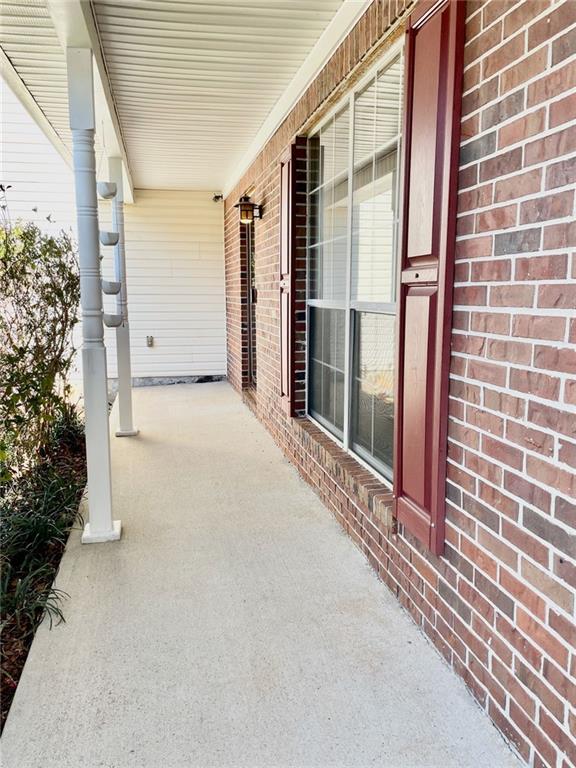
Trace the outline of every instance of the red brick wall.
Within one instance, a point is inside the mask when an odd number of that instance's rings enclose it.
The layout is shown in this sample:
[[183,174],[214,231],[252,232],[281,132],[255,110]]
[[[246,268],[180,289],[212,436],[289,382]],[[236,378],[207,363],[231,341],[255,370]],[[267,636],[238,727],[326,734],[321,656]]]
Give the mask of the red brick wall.
[[226,252],[229,378],[237,390],[243,387],[242,274],[237,213],[231,206],[253,184],[253,199],[264,204],[265,217],[256,223],[258,386],[250,405],[398,598],[524,759],[534,764],[566,768],[576,762],[576,629],[574,624],[576,565],[576,277],[574,201],[575,110],[576,60],[567,58],[575,46],[576,2],[491,2],[469,4],[467,39],[450,409],[446,549],[444,558],[432,557],[404,530],[394,531],[390,516],[390,495],[385,486],[307,420],[288,420],[281,406],[279,394],[278,257],[279,156],[295,135],[305,131],[311,114],[320,114],[358,75],[353,63],[372,61],[382,46],[394,2],[374,2],[367,15],[302,98],[226,202]]
[[450,415],[449,556],[456,565],[463,556],[468,570],[466,581],[498,608],[494,615],[473,617],[472,629],[478,636],[493,634],[500,645],[491,644],[480,668],[476,657],[470,671],[487,691],[488,711],[525,757],[556,766],[557,755],[566,752],[568,763],[576,763],[576,670],[574,613],[576,577],[576,413],[576,282],[574,199],[576,160],[576,93],[576,57],[576,2],[479,3],[469,7],[464,94]]

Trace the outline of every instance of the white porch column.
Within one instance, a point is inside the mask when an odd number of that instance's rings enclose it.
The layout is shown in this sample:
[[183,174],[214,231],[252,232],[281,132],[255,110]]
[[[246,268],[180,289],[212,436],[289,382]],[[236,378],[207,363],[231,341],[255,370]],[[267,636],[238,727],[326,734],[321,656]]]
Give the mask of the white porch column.
[[135,428],[133,423],[131,357],[130,352],[130,332],[128,314],[124,219],[123,168],[121,158],[109,158],[109,179],[116,184],[117,193],[112,202],[112,229],[119,234],[119,239],[114,251],[115,259],[115,280],[121,284],[121,289],[117,297],[117,314],[121,315],[123,321],[116,329],[118,381],[119,428],[115,435],[119,437],[137,435],[139,430]]
[[93,87],[92,52],[87,48],[67,48],[67,67],[69,98],[69,117],[73,140],[73,156],[77,217],[83,342],[82,351],[88,486],[88,517],[82,537],[83,544],[120,539],[121,521],[112,519],[111,475],[107,386],[106,352],[104,344],[103,315],[99,250],[99,236],[94,144],[95,118]]

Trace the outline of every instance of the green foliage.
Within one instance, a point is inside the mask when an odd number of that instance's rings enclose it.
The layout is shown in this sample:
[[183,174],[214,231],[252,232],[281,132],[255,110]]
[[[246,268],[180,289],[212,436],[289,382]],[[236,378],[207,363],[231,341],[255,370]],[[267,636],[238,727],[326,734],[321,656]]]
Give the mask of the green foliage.
[[46,235],[33,223],[11,225],[6,220],[0,229],[0,295],[2,299],[0,323],[0,371],[1,393],[0,416],[0,449],[1,479],[3,483],[24,472],[41,459],[52,428],[66,407],[68,391],[67,379],[73,360],[72,331],[78,319],[80,284],[74,248],[70,238],[64,232],[55,237]]
[[46,613],[49,617],[50,627],[54,621],[63,621],[63,616],[59,603],[65,593],[50,586],[54,577],[54,568],[48,564],[42,565],[20,576],[15,576],[9,563],[4,566],[0,582],[3,610],[2,631],[13,621],[13,628],[17,630],[21,639],[27,638],[33,634],[37,626],[38,619]]
[[4,721],[11,698],[7,693],[15,687],[34,632],[45,615],[51,622],[63,620],[60,604],[64,593],[52,586],[68,534],[76,519],[79,501],[86,481],[83,426],[76,408],[70,404],[68,378],[74,355],[72,332],[78,318],[80,283],[74,248],[68,235],[48,236],[32,223],[11,226],[6,205],[2,203],[3,219],[0,230],[0,626],[2,633],[2,665],[3,699],[1,713]]
[[0,499],[0,560],[2,575],[0,581],[1,632],[8,628],[11,640],[21,643],[31,636],[46,612],[51,621],[62,619],[59,602],[64,593],[54,588],[52,584],[68,534],[76,519],[79,501],[85,484],[85,470],[83,426],[75,409],[67,405],[56,419],[49,433],[42,460],[4,486]]
[[[83,430],[77,415],[72,407],[68,407],[53,426],[49,445],[44,460],[18,477],[18,481],[10,484],[0,498],[0,547],[1,557],[9,560],[14,570],[23,571],[37,563],[48,559],[55,544],[64,544],[68,533],[76,515],[78,503],[79,480],[77,471],[78,456],[83,466]],[[80,471],[80,482],[84,473]]]

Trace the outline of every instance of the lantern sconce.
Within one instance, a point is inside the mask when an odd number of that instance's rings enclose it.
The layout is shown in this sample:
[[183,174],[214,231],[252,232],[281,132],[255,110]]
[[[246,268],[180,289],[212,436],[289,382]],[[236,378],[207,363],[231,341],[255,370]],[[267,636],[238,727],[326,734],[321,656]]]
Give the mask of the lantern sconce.
[[261,219],[262,217],[262,206],[252,202],[248,195],[243,195],[234,207],[239,209],[240,215],[240,223],[245,224],[251,224],[256,218]]

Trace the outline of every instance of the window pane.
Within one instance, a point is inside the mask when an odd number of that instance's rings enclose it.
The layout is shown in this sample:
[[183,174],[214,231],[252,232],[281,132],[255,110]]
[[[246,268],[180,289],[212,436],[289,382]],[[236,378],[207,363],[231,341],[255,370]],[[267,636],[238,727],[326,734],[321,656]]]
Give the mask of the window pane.
[[385,69],[379,72],[376,79],[376,105],[375,128],[375,144],[374,151],[378,152],[396,138],[400,130],[400,114],[402,86],[402,60],[398,58]]
[[319,198],[319,242],[323,242],[327,244],[331,242],[333,238],[334,208],[334,194],[333,183],[331,182],[322,187],[318,192]]
[[331,299],[344,302],[346,294],[345,288],[346,284],[346,270],[347,266],[346,262],[347,246],[347,241],[345,237],[342,237],[332,243],[332,259],[331,266],[333,281],[331,288]]
[[321,183],[323,184],[332,179],[334,175],[334,121],[330,120],[320,131],[320,170],[321,168],[320,179]]
[[309,330],[310,346],[309,385],[308,396],[310,412],[338,437],[342,434],[344,414],[344,360],[345,338],[345,312],[341,310],[325,309],[310,307],[310,326]]
[[352,250],[352,299],[356,301],[367,301],[385,303],[393,303],[395,294],[395,246],[394,237],[396,220],[395,199],[397,153],[394,151],[382,157],[376,157],[354,171]]
[[357,312],[355,316],[354,347],[354,371],[352,393],[352,443],[361,455],[378,469],[390,474],[393,457],[394,389],[395,317],[391,315]]
[[[344,104],[340,112],[330,119],[309,139],[308,152],[308,254],[309,320],[308,402],[310,414],[337,437],[347,436],[345,448],[355,452],[382,474],[390,478],[393,457],[395,321],[397,201],[398,143],[401,125],[402,64],[400,56],[379,71]],[[345,348],[347,322],[353,319],[349,350]],[[348,402],[344,395],[349,380],[351,384]],[[349,129],[353,117],[353,132]]]
[[309,245],[314,245],[320,241],[321,231],[320,200],[320,191],[318,190],[308,194],[308,241]]
[[375,78],[355,97],[354,116],[354,144],[353,148],[354,162],[355,167],[364,163],[374,153],[375,141],[376,92],[376,80]]
[[349,160],[349,126],[350,122],[349,113],[349,108],[347,107],[335,116],[334,123],[334,174],[337,178],[344,172],[347,178],[347,172]]
[[355,98],[354,123],[354,161],[352,235],[352,278],[351,295],[353,301],[394,303],[395,275],[393,266],[395,250],[394,236],[396,228],[396,203],[395,199],[397,156],[395,147],[400,126],[401,62],[399,57],[378,74]]
[[310,298],[320,298],[322,294],[321,280],[323,268],[323,254],[322,245],[309,247],[308,252],[308,269],[309,275],[308,279],[309,293]]
[[308,185],[308,190],[315,190],[320,184],[320,139],[318,134],[308,138],[307,149],[307,163]]
[[333,238],[345,238],[348,226],[348,179],[346,178],[335,183],[332,190],[332,203],[333,209],[332,214]]
[[308,151],[309,167],[309,260],[310,278],[309,283],[309,298],[343,302],[346,295],[346,245],[348,229],[348,175],[349,109],[347,107],[339,113],[317,134],[309,139]]

